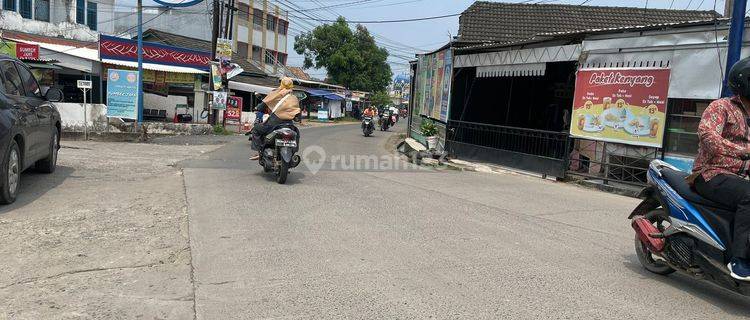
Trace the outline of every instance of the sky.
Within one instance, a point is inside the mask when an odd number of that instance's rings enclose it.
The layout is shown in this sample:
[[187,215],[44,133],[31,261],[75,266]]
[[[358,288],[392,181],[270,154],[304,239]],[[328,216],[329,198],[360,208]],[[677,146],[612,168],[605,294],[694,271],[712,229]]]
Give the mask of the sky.
[[[474,1],[463,0],[314,0],[289,0],[306,10],[328,6],[334,7],[306,12],[317,17],[332,19],[337,15],[341,15],[351,21],[364,20],[392,20],[438,16],[459,13],[468,8]],[[376,35],[376,41],[398,57],[393,56],[388,59],[394,74],[408,73],[408,65],[402,57],[413,57],[417,50],[430,51],[438,48],[447,43],[452,35],[456,35],[458,30],[458,16],[446,18],[414,22],[378,24],[364,24],[370,32]],[[588,5],[601,6],[621,6],[659,8],[690,9],[712,10],[714,6],[719,13],[723,12],[724,0],[581,0],[574,1],[566,0],[541,0],[545,3],[568,4],[580,4],[584,2]],[[294,52],[293,41],[289,41],[289,50],[288,66],[302,66],[303,58]],[[299,33],[299,31],[312,28],[309,23],[291,17],[291,35]],[[325,70],[309,69],[308,73],[317,78],[325,78]],[[496,2],[524,2],[521,0],[506,0]],[[291,15],[302,15],[291,11]],[[320,24],[323,22],[313,22],[313,24]],[[526,1],[532,3],[541,1]]]
[[[293,16],[305,17],[301,12],[318,19],[334,19],[340,15],[351,21],[393,20],[419,18],[457,14],[467,9],[475,1],[469,0],[268,0],[285,9],[293,7],[300,12],[290,11],[290,25],[288,46],[287,50],[289,55],[287,65],[294,66],[302,66],[304,59],[293,50],[293,36],[310,30],[315,26],[325,23],[307,19],[299,19]],[[373,24],[364,24],[375,37],[380,46],[386,47],[392,55],[389,60],[394,76],[408,72],[407,60],[419,52],[429,52],[446,44],[458,31],[458,16],[445,18],[412,22]],[[710,10],[714,8],[722,14],[725,0],[492,0],[496,2],[523,3],[546,3],[603,6],[622,6],[673,9]],[[308,69],[307,72],[314,77],[321,79],[325,78],[325,69]],[[135,0],[116,0],[118,5],[135,5]],[[144,5],[153,5],[152,0],[145,0]]]

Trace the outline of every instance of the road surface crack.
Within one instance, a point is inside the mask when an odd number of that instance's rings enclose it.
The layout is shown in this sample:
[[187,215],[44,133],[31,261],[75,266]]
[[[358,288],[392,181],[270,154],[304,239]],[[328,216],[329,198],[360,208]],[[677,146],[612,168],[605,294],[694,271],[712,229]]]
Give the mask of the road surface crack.
[[0,291],[14,286],[32,283],[45,280],[60,278],[65,276],[78,274],[92,272],[97,272],[113,270],[125,270],[132,269],[147,268],[157,266],[163,264],[162,262],[151,263],[138,265],[128,266],[109,267],[99,268],[93,268],[76,270],[68,271],[49,276],[41,277],[35,277],[26,279],[19,281],[0,287]]

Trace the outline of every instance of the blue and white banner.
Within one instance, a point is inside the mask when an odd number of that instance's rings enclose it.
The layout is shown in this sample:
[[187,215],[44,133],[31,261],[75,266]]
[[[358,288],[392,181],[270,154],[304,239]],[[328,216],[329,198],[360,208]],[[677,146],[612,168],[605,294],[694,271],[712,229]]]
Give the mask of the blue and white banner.
[[138,71],[109,69],[107,73],[107,116],[137,120],[138,116],[137,106],[138,96]]

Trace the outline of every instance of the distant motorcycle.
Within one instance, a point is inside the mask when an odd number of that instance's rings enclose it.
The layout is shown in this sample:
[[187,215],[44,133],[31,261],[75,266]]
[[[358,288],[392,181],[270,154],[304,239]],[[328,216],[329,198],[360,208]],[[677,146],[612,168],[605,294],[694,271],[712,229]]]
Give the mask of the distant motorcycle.
[[363,133],[365,137],[369,137],[373,132],[375,128],[372,119],[372,117],[364,117],[361,125]]
[[408,114],[407,115],[407,110],[405,109],[401,109],[400,112],[400,117],[402,118],[406,118]]
[[395,113],[394,112],[391,116],[391,121],[392,125],[395,125],[398,121],[398,115]]
[[299,132],[297,128],[291,123],[286,123],[278,126],[270,133],[264,137],[260,154],[259,163],[264,168],[264,172],[273,172],[277,175],[276,182],[283,185],[286,181],[290,169],[298,166],[301,160],[300,156],[296,154],[299,150],[298,142]]
[[380,130],[383,131],[387,131],[388,129],[391,125],[391,117],[386,114],[383,114],[380,119]]

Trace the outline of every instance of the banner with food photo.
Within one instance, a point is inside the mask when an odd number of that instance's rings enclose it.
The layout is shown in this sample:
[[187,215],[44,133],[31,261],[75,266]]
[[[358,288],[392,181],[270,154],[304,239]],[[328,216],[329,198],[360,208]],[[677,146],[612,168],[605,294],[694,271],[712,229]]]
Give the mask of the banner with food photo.
[[649,147],[662,147],[666,116],[666,105],[669,86],[670,70],[662,68],[635,68],[631,69],[582,69],[577,72],[574,101],[570,130],[570,134],[575,137]]

